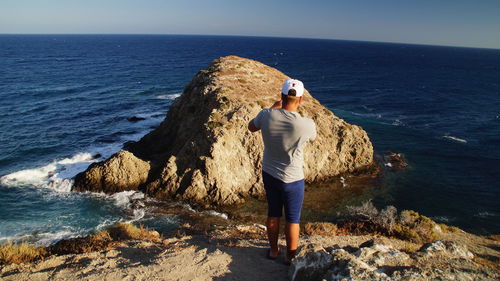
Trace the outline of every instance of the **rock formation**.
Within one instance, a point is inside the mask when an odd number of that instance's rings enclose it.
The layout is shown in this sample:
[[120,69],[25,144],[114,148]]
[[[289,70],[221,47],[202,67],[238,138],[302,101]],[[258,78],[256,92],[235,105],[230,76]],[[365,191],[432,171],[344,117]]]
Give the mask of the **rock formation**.
[[[75,178],[74,190],[81,191],[85,190],[115,192],[123,190],[138,189],[157,197],[172,197],[204,204],[230,204],[240,202],[246,196],[263,196],[261,169],[263,143],[259,133],[250,133],[247,129],[248,122],[255,117],[262,108],[270,107],[280,96],[281,84],[290,77],[275,69],[253,60],[232,56],[216,59],[206,70],[199,71],[186,87],[182,95],[174,101],[165,119],[160,126],[143,137],[140,141],[126,145],[124,150],[102,162],[94,164]],[[366,133],[361,127],[349,124],[336,116],[305,91],[303,103],[299,114],[313,119],[317,125],[318,139],[306,147],[304,163],[305,178],[307,182],[326,179],[343,173],[361,170],[373,165],[373,147]]]
[[398,250],[382,239],[378,238],[364,243],[357,248],[348,246],[341,248],[336,245],[324,248],[318,245],[307,245],[300,250],[297,257],[292,263],[289,273],[290,280],[414,280],[495,280],[496,273],[491,271],[491,269],[473,261],[474,255],[464,246],[451,241],[436,241],[422,246],[420,250],[410,253]]

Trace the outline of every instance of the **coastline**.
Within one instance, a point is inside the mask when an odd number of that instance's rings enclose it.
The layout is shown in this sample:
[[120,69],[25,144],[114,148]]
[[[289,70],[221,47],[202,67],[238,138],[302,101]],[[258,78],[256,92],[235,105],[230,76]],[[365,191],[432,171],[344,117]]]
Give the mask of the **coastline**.
[[[122,280],[127,278],[137,280],[309,280],[303,276],[319,271],[323,263],[321,259],[306,260],[311,256],[324,255],[333,248],[339,253],[349,249],[353,252],[365,249],[372,251],[386,247],[392,249],[391,255],[401,255],[414,257],[425,256],[426,266],[416,262],[411,265],[412,273],[422,277],[454,277],[461,281],[467,276],[483,280],[495,280],[500,272],[500,241],[497,236],[488,238],[467,233],[460,230],[442,233],[440,241],[447,243],[454,243],[456,250],[435,254],[421,250],[426,246],[394,238],[388,238],[376,233],[365,235],[331,235],[327,232],[308,230],[301,237],[299,256],[290,267],[283,264],[283,258],[273,262],[265,258],[267,243],[264,226],[255,224],[251,225],[235,225],[219,226],[213,223],[211,229],[199,229],[186,221],[174,232],[137,239],[125,239],[100,250],[92,250],[82,253],[68,253],[61,255],[54,255],[29,263],[22,264],[0,265],[0,277],[4,280]],[[403,271],[411,266],[404,266],[393,271]],[[391,280],[401,280],[393,273]],[[280,246],[285,244],[284,237],[280,238]],[[473,253],[473,257],[469,257],[461,252]],[[363,248],[373,240],[371,248]],[[437,272],[432,267],[440,267]],[[388,259],[383,255],[381,260]]]

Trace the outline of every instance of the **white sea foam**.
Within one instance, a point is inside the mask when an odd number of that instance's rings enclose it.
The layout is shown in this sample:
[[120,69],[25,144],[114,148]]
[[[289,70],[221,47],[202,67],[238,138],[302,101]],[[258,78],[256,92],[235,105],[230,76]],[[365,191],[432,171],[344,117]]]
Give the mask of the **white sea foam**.
[[88,234],[82,231],[77,231],[70,229],[66,229],[61,231],[51,232],[47,232],[31,234],[17,235],[4,237],[0,237],[0,242],[10,242],[17,243],[24,242],[33,243],[37,246],[47,246],[55,243],[62,239],[66,239],[83,235]]
[[483,211],[485,212],[480,212],[474,215],[475,216],[483,218],[495,216],[495,214],[493,213],[489,213],[491,212]]
[[343,187],[347,187],[348,186],[346,182],[346,179],[345,178],[341,176],[340,179],[340,181]]
[[95,227],[95,230],[98,231],[108,227],[109,226],[113,225],[119,221],[117,220],[109,219],[105,219]]
[[[224,213],[218,212],[214,210],[205,210],[200,212],[201,214],[205,214],[213,216],[217,216],[226,219],[228,219],[228,215]],[[188,204],[182,204],[181,206],[187,210],[194,213],[199,213]]]
[[463,139],[453,136],[448,135],[444,135],[443,138],[444,138],[458,142],[463,143],[467,143],[467,140]]
[[60,192],[68,192],[71,190],[72,182],[71,178],[84,169],[91,163],[96,161],[90,153],[78,153],[72,157],[59,160],[55,160],[49,164],[38,168],[28,169],[19,171],[0,177],[0,184],[10,187],[16,187],[31,186],[47,188]]
[[382,118],[382,114],[372,113],[363,113],[351,112],[352,114],[357,116],[368,117],[380,119]]
[[175,93],[173,94],[165,94],[156,96],[157,100],[158,99],[173,100],[177,98],[178,97],[180,97],[182,93]]
[[146,214],[146,210],[144,209],[134,209],[133,211],[133,215],[131,219],[126,221],[127,223],[131,223],[139,220],[143,218],[144,218],[145,214]]
[[[135,134],[129,134],[123,135],[114,143],[107,144],[103,146],[93,146],[86,149],[87,152],[77,153],[71,157],[60,159],[56,159],[45,165],[38,167],[22,170],[0,177],[0,184],[10,187],[24,188],[24,187],[47,188],[55,192],[53,195],[62,196],[71,196],[70,192],[73,184],[73,179],[75,175],[84,170],[93,162],[104,160],[117,151],[121,149],[123,143],[130,140],[138,140],[148,132],[152,124],[157,123],[159,118],[164,118],[156,113],[146,113],[139,116],[149,119],[144,124],[148,129]],[[60,240],[88,234],[92,231],[103,229],[120,221],[124,221],[133,222],[143,220],[145,216],[149,216],[148,212],[143,201],[149,201],[143,193],[135,191],[126,191],[111,195],[107,195],[103,193],[98,193],[86,192],[87,196],[98,197],[112,201],[114,205],[126,211],[121,217],[103,219],[97,226],[90,229],[77,229],[65,228],[56,230],[49,228],[40,231],[42,232],[19,233],[15,235],[6,237],[0,237],[0,242],[10,241],[15,242],[27,241],[39,245],[47,245],[52,244]],[[99,154],[97,157],[93,156]],[[64,192],[68,194],[59,193]]]
[[216,216],[220,217],[224,219],[228,219],[228,215],[227,214],[218,212],[214,210],[205,210],[207,211],[203,211],[202,213],[214,216]]
[[124,191],[116,193],[115,193],[109,197],[114,200],[114,205],[120,207],[124,208],[128,208],[130,207],[133,200],[142,199],[145,197],[144,193],[136,191],[130,190],[132,191]]
[[374,109],[369,107],[365,105],[362,105],[362,108],[368,111],[372,112]]
[[[137,133],[125,135],[116,142],[100,147],[89,147],[87,152],[80,152],[68,158],[56,159],[44,166],[40,167],[22,170],[0,177],[0,184],[10,187],[21,187],[32,186],[42,188],[47,188],[59,192],[70,192],[73,184],[73,177],[80,172],[84,171],[91,163],[102,160],[111,156],[112,154],[121,149],[123,143],[129,141],[137,141],[146,134],[149,130],[145,130]],[[157,119],[154,114],[146,114],[140,115],[153,119]],[[100,158],[94,158],[93,155],[100,155]]]
[[396,126],[401,126],[405,124],[401,121],[402,120],[397,119],[395,120],[390,124]]
[[195,210],[188,204],[182,204],[182,207],[186,209],[191,212],[196,212],[196,210]]
[[433,220],[438,222],[442,222],[446,223],[451,222],[455,220],[456,220],[456,218],[445,216],[432,216],[434,217],[429,217]]
[[47,246],[56,242],[63,239],[66,239],[74,237],[79,236],[79,233],[72,231],[66,230],[62,230],[64,231],[60,231],[53,233],[42,233],[36,236],[38,236],[37,242],[36,240],[35,245],[37,246]]

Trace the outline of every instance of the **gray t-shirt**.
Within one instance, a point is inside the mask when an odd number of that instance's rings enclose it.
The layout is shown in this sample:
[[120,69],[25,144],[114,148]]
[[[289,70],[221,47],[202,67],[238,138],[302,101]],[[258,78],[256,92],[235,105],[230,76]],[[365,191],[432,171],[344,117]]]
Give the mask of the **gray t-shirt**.
[[263,109],[253,120],[254,125],[261,130],[265,148],[264,148],[263,171],[280,180],[286,183],[293,182],[304,178],[303,167],[303,150],[306,142],[316,139],[316,126],[312,119],[302,117],[299,113],[280,109]]

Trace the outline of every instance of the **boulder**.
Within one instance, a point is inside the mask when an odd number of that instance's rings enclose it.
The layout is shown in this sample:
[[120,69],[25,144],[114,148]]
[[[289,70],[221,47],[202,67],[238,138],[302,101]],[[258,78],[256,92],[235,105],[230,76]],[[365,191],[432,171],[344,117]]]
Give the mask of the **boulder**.
[[[127,144],[124,149],[135,156],[133,161],[150,164],[150,170],[142,169],[139,176],[137,168],[131,175],[125,177],[126,170],[109,165],[111,159],[93,165],[75,178],[75,189],[110,192],[122,189],[139,189],[150,195],[158,197],[171,197],[203,204],[226,205],[240,202],[247,196],[259,197],[264,195],[261,171],[262,165],[263,143],[260,133],[252,133],[247,130],[247,124],[264,108],[270,107],[280,96],[281,84],[289,77],[278,70],[256,61],[234,56],[228,56],[216,60],[205,70],[198,72],[184,90],[183,94],[173,102],[164,121],[160,125],[137,142]],[[304,101],[300,108],[300,114],[313,119],[317,127],[318,136],[317,140],[306,146],[304,164],[305,180],[309,182],[326,179],[344,173],[361,171],[373,165],[373,147],[365,131],[359,126],[348,124],[322,105],[306,90],[304,94]]]
[[73,190],[80,191],[87,191],[112,193],[130,190],[137,190],[140,186],[146,182],[150,168],[150,164],[136,157],[132,153],[122,150],[102,162],[91,164],[85,173],[79,173],[75,178],[75,182],[73,185]]
[[459,258],[470,259],[474,258],[474,254],[469,251],[466,246],[460,245],[452,241],[446,241],[439,240],[423,245],[419,251],[421,253],[425,256],[425,255],[430,256],[434,256],[438,255],[445,256],[453,258]]

